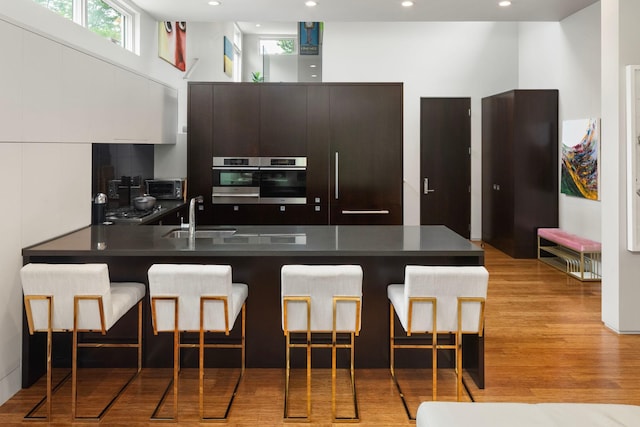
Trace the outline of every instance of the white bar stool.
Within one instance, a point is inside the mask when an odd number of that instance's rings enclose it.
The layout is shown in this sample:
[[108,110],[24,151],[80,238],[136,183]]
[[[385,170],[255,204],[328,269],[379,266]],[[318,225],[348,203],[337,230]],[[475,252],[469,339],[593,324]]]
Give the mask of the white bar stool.
[[[359,419],[355,385],[354,364],[354,335],[358,336],[360,329],[363,269],[356,265],[284,265],[281,271],[282,325],[286,341],[286,363],[284,420],[299,418],[309,420],[311,413],[311,348],[332,348],[332,417],[334,421],[355,421]],[[289,408],[290,348],[306,348],[307,390],[307,402],[306,417],[289,417]],[[354,407],[354,417],[338,417],[336,411],[336,348],[350,348],[350,370],[352,394]],[[313,342],[313,333],[331,333],[331,343]],[[292,343],[292,334],[305,334],[305,343]],[[348,334],[347,344],[337,344],[337,334]]]
[[[199,414],[201,420],[226,420],[245,369],[245,311],[248,288],[247,284],[232,283],[232,268],[227,265],[155,264],[150,267],[148,273],[154,334],[161,332],[172,332],[174,336],[174,356],[173,379],[165,391],[151,417],[152,420],[178,420],[178,381],[180,366],[180,348],[196,346],[191,344],[182,344],[180,340],[180,332],[199,332]],[[241,349],[241,371],[223,417],[204,417],[204,348],[234,348]],[[220,332],[228,335],[241,311],[241,344],[226,343],[214,344],[205,344],[204,334],[208,332]],[[173,418],[158,418],[157,414],[173,383]]]
[[[395,374],[395,350],[404,348],[431,349],[432,355],[432,399],[437,401],[437,350],[442,349],[455,350],[456,364],[455,362],[457,401],[462,397],[462,334],[476,334],[482,337],[484,326],[484,308],[488,285],[488,272],[483,266],[407,266],[405,270],[405,283],[388,285],[387,291],[390,302],[390,371],[401,397],[408,416],[411,420],[415,419],[411,414]],[[405,344],[397,343],[394,328],[394,309],[403,328],[406,333]],[[423,334],[422,341],[425,334],[431,334],[431,344],[414,343],[410,338],[413,334]],[[438,344],[438,334],[454,334],[455,344]]]
[[[47,332],[47,395],[26,415],[24,419],[46,419],[51,421],[52,383],[52,332],[73,332],[72,362],[72,415],[74,419],[100,420],[140,371],[142,364],[142,300],[145,294],[145,285],[141,283],[111,283],[109,277],[107,264],[28,264],[21,269],[21,276],[25,307],[30,334],[37,332]],[[77,417],[77,351],[78,347],[121,347],[137,349],[137,370],[106,407],[95,417]],[[133,344],[129,343],[119,343],[79,342],[78,332],[99,332],[103,335],[120,319],[137,305],[138,309],[137,332],[137,342]],[[38,417],[33,415],[46,399],[47,405],[47,417]]]

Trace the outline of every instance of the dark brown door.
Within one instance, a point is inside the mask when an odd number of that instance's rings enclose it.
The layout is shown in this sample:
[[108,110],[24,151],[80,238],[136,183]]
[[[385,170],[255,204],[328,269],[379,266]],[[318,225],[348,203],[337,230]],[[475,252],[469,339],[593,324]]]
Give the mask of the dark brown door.
[[470,237],[470,195],[470,98],[421,98],[421,225],[444,225],[466,238]]

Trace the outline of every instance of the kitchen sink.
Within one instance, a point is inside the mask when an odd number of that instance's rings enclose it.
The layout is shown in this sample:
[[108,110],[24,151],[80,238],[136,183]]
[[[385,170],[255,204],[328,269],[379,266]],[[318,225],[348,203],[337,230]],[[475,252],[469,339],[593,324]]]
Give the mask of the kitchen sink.
[[[209,239],[214,238],[225,237],[233,235],[237,231],[234,229],[200,229],[195,231],[195,239]],[[177,229],[169,232],[163,237],[170,238],[174,238],[185,239],[189,237],[189,231],[185,229]]]

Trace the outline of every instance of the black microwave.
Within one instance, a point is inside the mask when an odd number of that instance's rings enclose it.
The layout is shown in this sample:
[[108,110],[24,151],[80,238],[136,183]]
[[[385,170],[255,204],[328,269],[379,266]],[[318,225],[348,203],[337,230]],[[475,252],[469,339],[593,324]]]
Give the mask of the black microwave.
[[146,193],[160,200],[183,200],[184,196],[183,191],[184,187],[182,179],[152,179],[145,181],[146,185]]

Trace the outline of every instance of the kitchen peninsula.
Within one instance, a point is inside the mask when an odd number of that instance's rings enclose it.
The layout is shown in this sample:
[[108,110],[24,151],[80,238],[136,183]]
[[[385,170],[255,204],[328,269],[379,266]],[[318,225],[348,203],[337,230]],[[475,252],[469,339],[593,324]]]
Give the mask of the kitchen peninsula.
[[[484,265],[484,250],[443,226],[266,226],[200,227],[196,239],[188,239],[185,232],[173,226],[146,226],[102,225],[87,227],[54,239],[23,249],[23,263],[78,263],[107,262],[112,281],[133,281],[147,283],[147,270],[153,263],[188,263],[227,264],[232,266],[234,282],[246,283],[249,287],[246,324],[246,363],[248,368],[283,367],[285,362],[284,339],[281,326],[280,270],[283,264],[360,264],[364,271],[363,284],[362,329],[356,341],[355,367],[360,368],[389,368],[389,307],[386,288],[390,283],[403,283],[405,265]],[[172,341],[171,334],[153,335],[148,297],[144,306],[144,367],[169,367]],[[23,386],[27,387],[35,382],[44,371],[45,339],[41,336],[29,336],[26,325],[23,329]],[[477,385],[484,388],[483,338],[465,337],[464,367],[472,373]],[[426,366],[430,361],[428,353],[416,356],[415,352],[399,352],[396,366]],[[65,334],[54,334],[54,360],[69,360],[71,344]],[[225,352],[209,351],[206,358],[215,366],[226,366]],[[185,351],[182,358],[183,366],[197,366],[197,354]],[[99,365],[101,356],[85,351],[84,366]],[[322,363],[330,356],[314,352],[314,362]],[[121,332],[130,334],[131,328],[122,327]],[[135,318],[122,320],[135,325]]]

